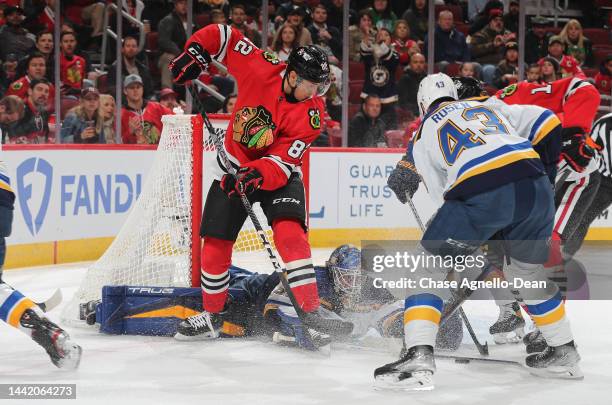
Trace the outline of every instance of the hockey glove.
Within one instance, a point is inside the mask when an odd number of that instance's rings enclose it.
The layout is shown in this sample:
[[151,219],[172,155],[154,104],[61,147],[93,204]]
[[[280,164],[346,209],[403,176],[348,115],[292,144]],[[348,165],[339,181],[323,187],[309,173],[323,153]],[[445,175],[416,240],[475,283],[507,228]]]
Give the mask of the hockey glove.
[[413,163],[409,162],[405,154],[404,157],[397,164],[395,168],[390,175],[387,181],[388,186],[394,191],[399,201],[405,204],[407,201],[407,193],[411,199],[418,189],[420,181],[420,177]]
[[241,194],[248,195],[258,190],[261,186],[263,182],[263,176],[256,168],[248,167],[241,167],[235,176],[226,173],[222,178],[220,183],[222,190],[226,193],[228,197],[237,197]]
[[169,66],[173,76],[175,83],[182,84],[188,81],[197,79],[202,72],[206,70],[211,61],[210,55],[200,44],[193,42],[189,46],[186,51],[182,53],[171,62]]
[[595,155],[595,150],[590,146],[587,143],[582,129],[578,127],[571,127],[567,128],[563,128],[562,133],[561,158],[565,159],[572,169],[577,172],[583,172],[588,165],[590,161]]

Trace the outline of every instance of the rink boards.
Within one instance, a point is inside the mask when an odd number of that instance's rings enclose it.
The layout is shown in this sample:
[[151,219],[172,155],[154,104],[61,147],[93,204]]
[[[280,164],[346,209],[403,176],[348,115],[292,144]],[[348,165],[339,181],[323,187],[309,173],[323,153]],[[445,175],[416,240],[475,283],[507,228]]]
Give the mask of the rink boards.
[[[143,188],[155,153],[155,147],[142,146],[17,145],[4,147],[2,158],[8,165],[12,189],[16,192],[13,232],[8,241],[9,248],[5,268],[94,260],[103,253],[120,229]],[[386,184],[386,179],[403,153],[400,149],[366,149],[312,148],[308,164],[310,240],[314,247],[330,247],[349,242],[359,244],[360,240],[413,238],[418,236],[417,225],[407,206],[400,204]],[[589,240],[612,240],[612,220],[606,211],[594,224],[588,235]],[[436,207],[421,186],[415,197],[415,203],[424,222],[435,212]],[[205,152],[205,166],[214,164],[214,152]],[[204,191],[212,180],[205,168]],[[222,125],[224,121],[216,121],[216,125]]]

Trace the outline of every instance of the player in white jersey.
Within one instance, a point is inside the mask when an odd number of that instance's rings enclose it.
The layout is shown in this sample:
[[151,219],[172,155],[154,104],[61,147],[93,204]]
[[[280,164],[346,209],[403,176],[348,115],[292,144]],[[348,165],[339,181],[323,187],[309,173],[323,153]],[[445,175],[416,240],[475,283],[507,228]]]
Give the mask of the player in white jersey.
[[6,164],[0,159],[0,319],[23,332],[45,349],[54,365],[60,368],[73,369],[78,367],[82,351],[80,346],[71,341],[69,335],[57,325],[48,319],[42,310],[31,300],[7,284],[2,279],[2,267],[4,263],[6,252],[6,245],[5,238],[10,236],[12,228],[13,210],[15,196],[10,185],[10,179]]
[[[549,178],[555,173],[547,173],[559,157],[559,120],[552,112],[536,106],[510,106],[496,100],[478,101],[457,101],[457,92],[452,80],[444,74],[429,75],[420,83],[417,99],[423,122],[408,148],[408,154],[396,170],[402,173],[402,187],[391,187],[400,196],[404,191],[410,199],[417,189],[421,178],[433,200],[441,205],[422,237],[420,254],[458,258],[473,255],[484,242],[500,232],[508,250],[510,263],[505,272],[507,279],[530,284],[518,288],[529,312],[550,345],[544,352],[528,356],[525,363],[532,373],[549,377],[582,378],[579,360],[563,301],[556,285],[548,281],[541,271],[548,255],[547,242],[551,236],[554,216],[553,190]],[[404,321],[404,350],[399,360],[378,368],[374,373],[376,387],[413,390],[432,389],[435,369],[433,342],[438,329],[446,289],[422,288],[410,290],[405,302]],[[419,267],[414,274],[436,282],[443,280],[451,269],[443,264],[429,268]]]

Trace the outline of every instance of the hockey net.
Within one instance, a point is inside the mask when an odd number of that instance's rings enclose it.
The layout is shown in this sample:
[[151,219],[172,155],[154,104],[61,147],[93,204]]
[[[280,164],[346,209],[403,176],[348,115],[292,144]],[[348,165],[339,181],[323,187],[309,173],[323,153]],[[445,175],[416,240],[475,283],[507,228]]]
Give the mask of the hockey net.
[[[157,150],[141,194],[117,236],[102,257],[90,266],[78,291],[62,313],[63,320],[67,322],[79,320],[79,305],[100,298],[102,287],[110,285],[161,286],[178,287],[199,286],[200,274],[200,255],[201,249],[199,231],[204,195],[213,179],[211,173],[216,157],[214,145],[209,133],[203,129],[201,117],[188,115],[163,116],[163,130]],[[234,251],[250,252],[264,249],[251,222],[247,219],[234,246]],[[213,119],[213,125],[225,129],[228,120]],[[264,218],[260,208],[258,203],[253,207],[260,218]],[[271,230],[268,236],[271,241]]]

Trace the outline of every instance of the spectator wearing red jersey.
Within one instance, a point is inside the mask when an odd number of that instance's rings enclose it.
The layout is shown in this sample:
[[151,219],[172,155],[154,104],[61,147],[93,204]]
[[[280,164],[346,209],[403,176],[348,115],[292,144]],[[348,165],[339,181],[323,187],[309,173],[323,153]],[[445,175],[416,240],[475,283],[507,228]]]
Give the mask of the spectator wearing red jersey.
[[172,114],[171,110],[163,106],[157,102],[144,100],[143,93],[143,83],[141,77],[135,74],[131,74],[126,77],[124,81],[124,93],[126,101],[121,113],[122,137],[123,143],[128,144],[158,144],[162,129],[162,122],[161,120],[163,115]]
[[611,95],[612,91],[612,55],[608,55],[606,59],[601,63],[600,67],[600,71],[596,74],[595,79],[595,84],[600,93]]
[[392,45],[399,56],[400,65],[409,65],[411,55],[412,55],[421,51],[416,41],[411,38],[410,28],[407,21],[401,19],[396,21],[395,27],[393,33],[393,40]]
[[[26,60],[26,74],[12,83],[7,90],[6,95],[15,95],[26,101],[28,97],[28,91],[33,80],[40,80],[46,78],[46,62],[44,56],[38,53],[32,53]],[[51,112],[54,110],[54,99],[55,87],[49,83],[50,89],[50,95],[48,101],[47,110]]]
[[560,36],[552,36],[549,40],[547,57],[555,59],[558,63],[560,67],[561,77],[576,76],[585,77],[578,61],[573,57],[565,54],[565,43]]
[[62,94],[69,95],[78,95],[82,87],[82,83],[86,76],[87,69],[86,62],[84,58],[75,54],[77,43],[76,35],[71,32],[63,32],[60,37],[60,78],[62,85]]
[[28,97],[25,104],[25,109],[23,118],[14,126],[7,143],[45,143],[48,141],[49,129],[48,125],[49,115],[46,109],[48,102],[50,85],[45,78],[40,80],[33,80],[28,91]]
[[55,15],[54,11],[55,5],[55,0],[45,0],[45,6],[41,13],[38,15],[37,22],[43,29],[50,32],[54,32],[54,27]]

